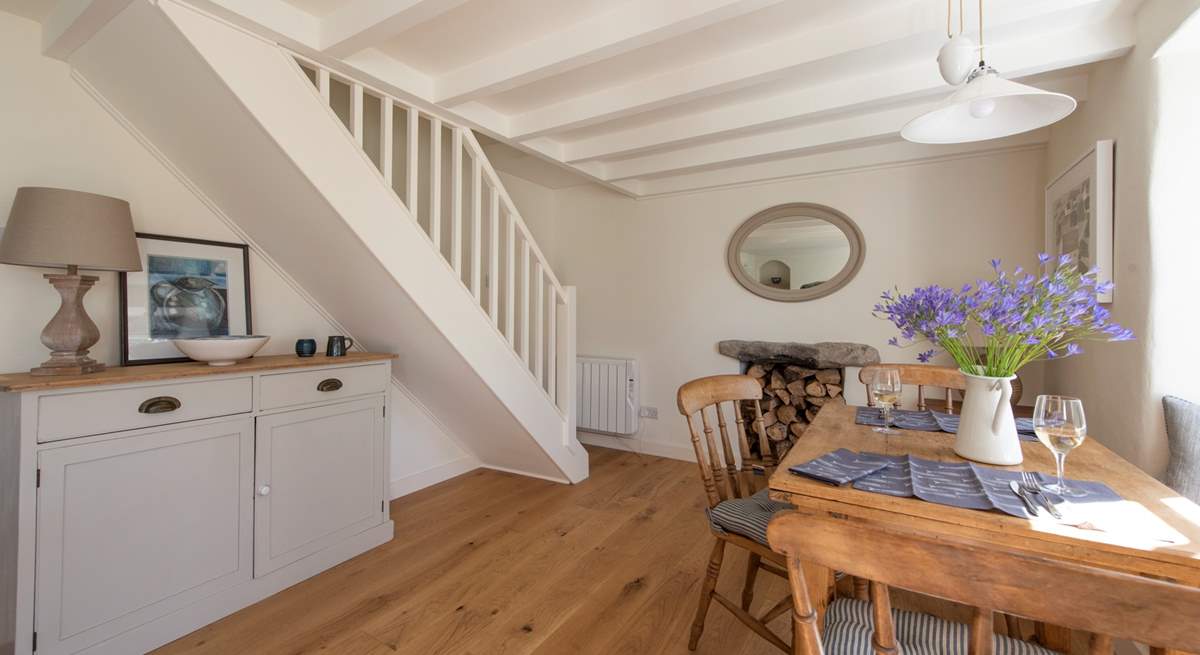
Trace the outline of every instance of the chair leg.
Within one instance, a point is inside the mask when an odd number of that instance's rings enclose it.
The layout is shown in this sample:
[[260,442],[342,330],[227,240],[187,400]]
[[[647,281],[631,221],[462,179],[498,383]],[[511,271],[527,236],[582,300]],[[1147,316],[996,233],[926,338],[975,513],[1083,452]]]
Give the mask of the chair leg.
[[754,595],[754,587],[761,560],[761,556],[755,553],[750,553],[748,558],[747,569],[741,601],[741,606],[743,610],[749,611]]
[[707,566],[706,575],[701,588],[698,608],[693,624],[689,641],[688,649],[694,651],[697,647],[700,638],[703,631],[706,617],[721,568],[726,542],[721,539],[715,539],[715,543]]

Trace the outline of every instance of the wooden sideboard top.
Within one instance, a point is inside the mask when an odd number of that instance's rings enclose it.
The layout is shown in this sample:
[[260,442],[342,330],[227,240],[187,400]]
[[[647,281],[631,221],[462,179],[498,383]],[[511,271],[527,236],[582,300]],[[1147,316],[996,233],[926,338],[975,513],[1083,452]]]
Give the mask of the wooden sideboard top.
[[396,354],[351,352],[341,357],[328,357],[321,355],[303,358],[293,355],[256,356],[229,366],[214,367],[201,362],[188,362],[122,367],[110,367],[101,372],[85,375],[59,376],[35,376],[26,372],[0,375],[0,392],[22,392],[143,382],[161,380],[300,368],[390,360],[396,358]]

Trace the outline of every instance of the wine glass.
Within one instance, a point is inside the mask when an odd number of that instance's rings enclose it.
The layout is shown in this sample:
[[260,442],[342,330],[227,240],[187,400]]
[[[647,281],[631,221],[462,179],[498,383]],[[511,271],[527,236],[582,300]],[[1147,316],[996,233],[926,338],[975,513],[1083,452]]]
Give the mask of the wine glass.
[[1033,421],[1034,429],[1038,439],[1055,455],[1058,483],[1047,486],[1049,490],[1060,495],[1074,495],[1064,482],[1064,469],[1066,456],[1072,450],[1082,444],[1086,437],[1086,421],[1081,399],[1076,398],[1052,395],[1039,395],[1036,400]]
[[869,389],[875,406],[880,407],[883,426],[875,428],[874,431],[885,434],[897,434],[895,430],[890,429],[892,417],[892,410],[900,398],[902,387],[899,371],[893,368],[878,368],[875,372],[869,385]]

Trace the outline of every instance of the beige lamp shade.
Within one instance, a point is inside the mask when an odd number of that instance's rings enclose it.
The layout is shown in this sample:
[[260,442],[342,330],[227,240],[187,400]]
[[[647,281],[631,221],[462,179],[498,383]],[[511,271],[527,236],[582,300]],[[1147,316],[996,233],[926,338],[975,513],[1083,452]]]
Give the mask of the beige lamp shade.
[[17,191],[8,221],[0,241],[0,263],[57,268],[76,266],[83,269],[113,271],[141,271],[141,263],[128,201],[106,196],[70,190],[41,187],[20,187]]

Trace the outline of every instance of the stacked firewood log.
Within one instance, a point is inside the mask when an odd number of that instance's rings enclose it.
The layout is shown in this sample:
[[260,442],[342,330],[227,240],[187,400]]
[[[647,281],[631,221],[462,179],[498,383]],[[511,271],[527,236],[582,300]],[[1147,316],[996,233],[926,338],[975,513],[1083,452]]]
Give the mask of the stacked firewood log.
[[[754,363],[746,372],[760,383],[763,392],[760,404],[764,420],[765,430],[777,462],[803,434],[820,409],[825,403],[842,395],[844,389],[842,369],[812,369],[790,364]],[[754,415],[753,401],[745,401],[741,408],[748,427],[753,425]],[[749,443],[752,454],[757,457],[759,453],[759,445],[755,434],[748,428]]]

